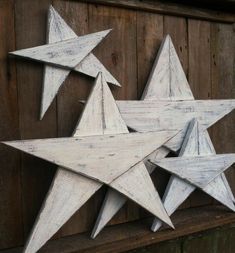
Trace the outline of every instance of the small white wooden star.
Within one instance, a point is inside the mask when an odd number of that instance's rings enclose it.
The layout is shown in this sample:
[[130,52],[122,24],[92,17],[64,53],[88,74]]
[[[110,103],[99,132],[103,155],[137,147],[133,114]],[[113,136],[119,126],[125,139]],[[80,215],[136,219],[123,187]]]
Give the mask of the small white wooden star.
[[[142,96],[142,101],[118,101],[119,108],[128,126],[138,131],[148,131],[168,129],[173,129],[182,130],[177,136],[173,138],[164,145],[168,148],[162,147],[155,153],[151,155],[152,158],[159,159],[163,158],[169,153],[169,149],[175,151],[180,149],[188,124],[192,118],[197,117],[205,130],[207,128],[235,108],[235,100],[207,100],[195,101],[186,77],[175,49],[171,39],[168,34],[163,41],[151,72],[145,89]],[[92,232],[92,237],[95,238],[102,229],[120,209],[125,203],[127,199],[112,189],[109,189],[104,201]],[[224,190],[224,194],[233,201],[234,199],[232,192],[224,175],[224,180],[219,183],[222,183],[220,188]],[[146,165],[150,174],[157,167],[146,161]]]
[[132,200],[171,226],[173,226],[162,204],[159,196],[152,182],[148,172],[142,160],[177,133],[176,131],[167,131],[144,133],[129,133],[126,125],[121,117],[110,90],[103,77],[98,75],[96,82],[75,132],[74,137],[49,139],[5,142],[8,145],[40,158],[47,160],[60,166],[56,174],[41,211],[31,233],[25,249],[25,253],[36,252],[91,196],[105,183],[114,189]]
[[[216,155],[213,145],[207,132],[203,130],[198,122],[195,118],[189,125],[183,144],[178,157],[172,158],[166,158],[159,160],[155,158],[150,161],[171,173],[174,174],[170,179],[163,198],[164,205],[169,215],[171,215],[187,198],[197,187],[233,211],[235,211],[235,207],[231,198],[227,193],[226,184],[227,184],[223,172],[235,162],[235,154],[224,154]],[[155,219],[152,226],[152,230],[156,231],[161,227],[162,223],[157,219]]]
[[43,88],[40,117],[42,119],[64,81],[71,71],[71,70],[79,72],[95,78],[99,72],[102,72],[108,82],[118,86],[121,86],[118,82],[102,64],[91,52],[111,30],[109,30],[78,37],[70,27],[66,23],[52,6],[51,6],[48,14],[47,45],[11,52],[10,54],[35,60],[46,63],[44,71]]

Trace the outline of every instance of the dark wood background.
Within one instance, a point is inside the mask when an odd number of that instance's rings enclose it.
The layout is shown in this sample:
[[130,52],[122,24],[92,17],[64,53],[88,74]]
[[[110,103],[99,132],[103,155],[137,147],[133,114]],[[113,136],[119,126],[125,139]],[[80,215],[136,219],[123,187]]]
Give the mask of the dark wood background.
[[[171,35],[195,97],[199,99],[218,98],[235,98],[234,52],[235,46],[233,19],[230,14],[219,19],[213,18],[208,10],[208,19],[199,12],[192,11],[193,15],[186,15],[184,10],[175,14],[170,11],[171,15],[167,15],[167,7],[163,15],[161,11],[136,10],[138,8],[127,8],[88,3],[78,1],[48,0],[33,1],[29,0],[0,0],[0,140],[8,140],[70,136],[83,109],[78,99],[86,99],[92,86],[93,79],[74,73],[70,74],[55,100],[43,120],[39,121],[39,115],[42,84],[43,64],[8,57],[7,53],[14,50],[45,44],[47,12],[51,3],[69,25],[80,35],[109,28],[114,28],[112,32],[93,52],[109,70],[122,84],[122,89],[112,88],[115,99],[139,99],[146,83],[149,73],[163,37],[167,34]],[[0,145],[0,249],[8,248],[23,245],[27,237],[57,168],[51,164],[29,156]],[[61,237],[90,230],[95,220],[106,189],[104,187],[78,212],[74,215],[55,237]],[[235,152],[235,113],[233,112],[210,129],[212,139],[218,153]],[[130,221],[146,215],[144,211],[131,202],[112,220],[112,224]],[[185,208],[215,203],[209,197],[198,191],[193,194],[181,208]],[[164,192],[168,176],[159,170],[155,172],[153,176],[160,193]],[[227,173],[228,179],[235,195],[235,169],[230,169]]]

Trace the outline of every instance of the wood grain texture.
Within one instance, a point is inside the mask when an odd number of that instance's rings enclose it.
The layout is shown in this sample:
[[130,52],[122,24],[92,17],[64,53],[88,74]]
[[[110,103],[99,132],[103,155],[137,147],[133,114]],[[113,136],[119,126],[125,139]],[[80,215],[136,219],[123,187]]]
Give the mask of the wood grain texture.
[[137,78],[138,86],[138,98],[141,97],[146,84],[156,56],[163,38],[163,16],[139,11],[137,14],[137,68],[138,80]]
[[172,101],[183,100],[192,100],[193,96],[188,83],[184,72],[173,44],[171,39],[169,35],[167,35],[164,40],[154,63],[154,65],[149,77],[147,84],[142,96],[147,100],[168,100]]
[[[45,155],[39,157],[49,158],[50,161],[64,167],[64,170],[70,169],[78,175],[61,172],[58,170],[51,188],[37,219],[24,252],[28,253],[37,251],[72,215],[75,211],[83,205],[101,186],[105,183],[126,196],[143,207],[169,225],[173,226],[162,204],[159,196],[142,161],[144,157],[151,153],[163,143],[177,133],[175,131],[150,134],[150,138],[155,140],[153,145],[149,145],[149,139],[147,134],[129,134],[126,126],[121,117],[110,90],[102,75],[99,74],[94,87],[73,138],[60,138],[65,148],[59,156],[64,159],[66,158],[74,165],[62,165],[56,162],[57,159],[52,158],[58,149],[47,144],[48,150],[44,147]],[[29,142],[37,143],[36,139],[31,141],[19,141],[23,146]],[[75,156],[79,158],[73,164],[73,148],[75,151]],[[36,146],[31,146],[29,153],[36,151]],[[59,138],[55,138],[52,142],[59,143]],[[125,143],[126,148],[123,153],[123,143]],[[146,146],[142,151],[139,146]],[[148,144],[152,149],[149,149],[144,143]],[[52,139],[39,140],[45,142]],[[79,143],[80,149],[75,143]],[[70,153],[64,153],[65,149]],[[77,165],[80,169],[76,170]],[[88,153],[84,152],[87,149]],[[128,153],[127,157],[124,156]]]
[[[107,192],[105,196],[105,198],[102,205],[94,227],[92,231],[91,238],[95,238],[104,227],[117,213],[124,205],[127,201],[127,197],[110,188]],[[149,174],[151,174],[154,170],[156,166],[153,166],[152,163],[148,162],[148,159],[151,157],[160,159],[164,157],[169,153],[168,149],[163,148],[159,148],[158,150],[146,158],[145,159],[145,163]],[[143,188],[138,191],[142,194],[144,187],[140,186]],[[155,200],[159,203],[159,199]],[[143,184],[137,183],[141,186]]]
[[[15,46],[14,21],[14,1],[4,0],[0,2],[0,41],[1,39],[0,48],[0,115],[1,119],[0,128],[0,141],[18,138],[20,137],[18,120],[17,87],[15,65],[13,62],[9,62],[7,58],[7,52],[14,50]],[[21,180],[20,176],[21,172],[20,163],[20,155],[17,151],[12,153],[7,150],[1,144],[0,149],[0,213],[0,249],[9,247],[13,247],[22,243],[23,239],[22,203],[21,200]]]
[[123,0],[119,0],[118,2],[114,0],[78,0],[84,2],[89,2],[95,4],[101,4],[120,7],[128,8],[132,9],[143,10],[147,12],[153,12],[167,15],[180,16],[192,18],[209,20],[213,21],[233,23],[234,22],[234,18],[232,14],[214,11],[212,10],[207,10],[198,8],[192,10],[192,7],[183,5],[180,5],[176,3],[163,3],[159,1],[145,2],[138,0],[129,0],[127,1]]
[[[210,23],[206,21],[196,20],[188,20],[188,40],[189,46],[188,50],[189,56],[189,81],[196,99],[198,98],[203,99],[212,99],[211,88],[210,65],[211,65],[210,58]],[[207,195],[200,191],[196,190],[189,199],[191,206],[204,205],[212,203],[212,199]],[[209,131],[210,134],[210,128]]]
[[[218,23],[209,23],[211,27],[211,36],[210,46],[207,46],[205,37],[201,35],[205,28],[207,22],[198,22],[189,18],[190,27],[183,28],[183,18],[179,11],[176,17],[170,16],[165,3],[162,15],[154,8],[158,5],[151,5],[152,11],[149,7],[139,6],[141,10],[136,11],[137,7],[115,8],[113,3],[108,6],[104,6],[73,1],[53,0],[53,5],[78,36],[104,29],[110,28],[109,23],[115,28],[106,39],[95,51],[96,55],[110,72],[119,80],[121,84],[125,84],[126,90],[113,88],[116,98],[123,99],[138,99],[141,93],[149,71],[152,64],[146,59],[142,67],[135,64],[137,55],[140,63],[144,50],[153,59],[159,44],[155,44],[155,36],[150,39],[150,45],[144,44],[144,37],[146,43],[155,30],[157,38],[162,33],[163,25],[161,20],[166,18],[163,14],[167,14],[168,32],[171,36],[184,68],[188,57],[196,73],[199,66],[193,63],[193,54],[197,59],[204,47],[210,50],[211,64],[212,98],[231,98],[234,91],[233,50],[234,31],[232,26]],[[41,138],[59,136],[71,136],[74,127],[81,112],[83,106],[79,104],[78,99],[86,100],[92,85],[92,79],[72,72],[65,82],[56,100],[49,109],[42,123],[37,122],[40,101],[42,81],[42,66],[32,62],[17,61],[17,76],[19,80],[16,84],[19,91],[18,101],[20,114],[21,135],[30,138]],[[17,49],[36,46],[45,43],[46,25],[46,15],[48,8],[52,1],[43,0],[38,3],[27,0],[16,1],[15,20],[16,28],[1,29],[2,43],[4,55],[11,51],[15,50],[14,46],[9,47],[14,40],[8,39],[15,32]],[[26,236],[30,229],[53,176],[50,170],[52,166],[40,160],[23,155],[22,166],[22,202],[24,209],[23,220]],[[90,230],[102,200],[103,192],[98,192],[63,228],[56,237],[59,237]],[[213,140],[217,150],[221,152],[233,152],[234,142],[234,112],[214,126]],[[7,219],[8,215],[0,222],[4,237],[4,247],[11,247],[22,244],[22,225],[19,225],[19,231],[16,227],[21,221],[21,208],[7,209],[9,216],[19,218]],[[5,175],[15,155],[9,149],[9,162],[2,164],[1,171],[4,171],[4,179],[2,187],[5,191],[9,185],[11,190],[7,192],[8,199],[18,198],[20,192],[12,181],[21,182],[20,174],[15,174],[14,179],[5,180]],[[140,212],[135,204],[127,203],[129,208],[125,208],[112,220],[111,224],[135,219],[139,217]],[[0,66],[6,65],[10,68],[2,67],[1,80],[7,76],[14,80],[14,60],[10,60],[8,64],[5,55]],[[205,86],[209,88],[208,83],[196,83],[193,79],[202,78],[191,72],[190,84],[194,83],[195,91],[202,90],[202,95],[206,97],[206,89],[201,89]],[[188,30],[191,35],[190,44],[186,43],[189,48],[191,52],[180,52],[180,46],[186,42],[182,29]],[[10,99],[13,103],[7,104],[0,108],[5,112],[9,110],[15,115],[17,111],[17,103],[16,99]],[[4,130],[4,139],[8,140],[12,139],[6,133],[12,132],[17,135],[17,127],[12,130],[17,123],[13,123]],[[9,0],[7,6],[11,5],[12,18],[7,20],[5,28],[13,25],[13,17],[14,5],[13,1]],[[138,25],[143,27],[143,38],[142,42],[137,42]],[[229,170],[227,173],[234,193],[233,170]],[[158,189],[163,190],[166,180],[156,183]],[[8,85],[4,94],[11,97],[16,93],[10,91]],[[205,201],[192,195],[194,203],[200,204]],[[199,17],[198,9],[188,8],[194,15]],[[5,18],[9,9],[2,8],[3,15],[1,20]],[[141,12],[143,16],[141,25],[137,18]],[[14,161],[18,170],[21,166],[19,160]],[[2,82],[1,87],[5,87],[8,82]],[[4,6],[6,1],[2,0],[0,6]],[[155,22],[150,24],[147,17]],[[137,83],[137,75],[142,81]],[[5,45],[4,41],[12,41]],[[57,124],[56,121],[56,106],[57,108]],[[20,200],[14,202],[17,206]],[[186,227],[183,233],[188,233]],[[138,51],[136,45],[140,43]],[[188,55],[185,62],[184,55]],[[121,4],[130,4],[125,1]],[[144,30],[148,31],[145,37]],[[219,136],[220,142],[215,139]],[[13,225],[15,231],[10,229]],[[135,89],[138,84],[139,90]],[[5,153],[2,153],[6,159]]]
[[[142,160],[158,148],[175,135],[176,135],[178,131],[161,131],[157,132],[121,134],[112,135],[112,134],[81,137],[58,138],[17,141],[3,142],[10,146],[23,151],[27,153],[51,162],[80,174],[84,175],[95,180],[108,184],[128,170],[131,167]],[[112,167],[114,163],[116,167]]]
[[[102,186],[102,184],[81,175],[69,171],[62,168],[58,168],[56,174],[46,197],[43,205],[39,213],[24,250],[25,253],[35,252],[50,239],[67,220]],[[73,136],[76,137],[90,135],[100,135],[110,133],[127,133],[128,131],[124,122],[121,118],[111,94],[100,73],[97,78],[92,92],[89,98],[78,125],[75,130]],[[107,106],[109,107],[107,112]],[[104,121],[107,124],[103,124]]]
[[[150,219],[146,219],[141,221],[136,221],[125,224],[121,224],[105,228],[103,233],[100,235],[99,240],[90,240],[88,233],[62,238],[52,241],[45,247],[41,249],[40,253],[57,253],[59,248],[61,253],[88,253],[98,253],[125,252],[129,250],[138,248],[168,240],[178,238],[182,236],[189,235],[218,227],[222,225],[233,224],[235,220],[235,214],[226,212],[224,208],[220,206],[206,206],[204,207],[198,207],[177,211],[173,216],[173,220],[178,229],[172,230],[164,229],[154,234],[146,227],[146,223]],[[20,253],[22,249],[20,247],[15,249],[11,249],[7,251],[2,251],[5,253]]]
[[234,163],[235,159],[235,154],[220,154],[218,155],[204,156],[200,156],[193,158],[166,158],[158,161],[152,160],[159,166],[176,175],[184,180],[193,184],[201,189],[202,189],[212,181]]
[[[145,89],[141,98],[148,101],[155,99],[155,101],[167,100],[188,99],[186,98],[193,99],[191,91],[180,63],[171,40],[169,35],[165,37],[163,42],[156,58]],[[96,223],[91,236],[95,237],[103,226],[105,225],[120,208],[124,204],[125,200],[124,198],[119,196],[113,192],[109,191],[102,206]],[[165,156],[170,152],[163,148],[159,150],[158,149],[157,154],[153,154],[153,157],[158,157],[159,159]],[[147,162],[148,169],[150,173],[154,170],[154,166]],[[112,205],[112,208],[109,206]]]
[[[188,27],[187,20],[186,18],[171,16],[165,15],[164,18],[164,33],[165,37],[168,33],[170,35],[173,44],[182,66],[186,77],[188,77],[188,63],[189,59],[188,54]],[[174,26],[171,25],[174,24]]]
[[[162,25],[163,18],[160,16],[150,15],[143,12],[138,12],[137,15],[137,58],[138,72],[137,70],[138,78],[138,96],[142,92],[142,88],[151,66],[151,62],[153,62],[153,47],[155,50],[159,46],[159,42],[162,37]],[[121,209],[128,199],[111,189],[109,189],[106,195],[94,227],[92,233],[92,237],[96,237],[101,230],[114,216]],[[147,168],[152,171],[154,166],[150,163],[146,162]],[[151,23],[151,26],[146,26],[146,23]],[[165,149],[163,149],[163,158],[165,155]],[[162,153],[160,151],[156,153]],[[145,78],[143,75],[144,72]],[[138,212],[135,213],[138,215]]]
[[96,32],[91,34],[85,35],[78,37],[65,40],[44,45],[31,48],[23,49],[9,53],[12,55],[18,56],[31,59],[42,62],[70,69],[71,68],[75,68],[107,35],[111,30],[106,30],[104,31]]
[[[168,33],[170,35],[177,54],[184,71],[185,76],[188,80],[189,57],[188,52],[188,46],[189,48],[188,41],[188,21],[186,18],[171,16],[165,15],[164,18],[164,31],[165,37]],[[186,208],[190,207],[190,201],[188,198],[181,206],[180,208]],[[191,99],[194,97],[194,93],[193,95],[191,94],[192,97],[187,97]],[[192,84],[188,81],[190,88]],[[192,90],[191,93],[193,93]]]
[[[29,62],[17,62],[17,85],[19,97],[18,98],[20,134],[20,138],[34,138],[38,136],[39,138],[52,137],[56,137],[57,133],[56,112],[55,102],[51,107],[50,110],[42,122],[38,121],[40,99],[41,95],[41,88],[43,73],[42,66]],[[53,177],[55,171],[53,166],[43,161],[36,160],[26,155],[22,155],[22,193],[24,232],[25,239],[30,230]],[[28,0],[24,1],[15,1],[15,18],[16,48],[25,48],[34,46],[45,43],[46,25],[46,18],[48,9],[50,5],[51,1],[45,0],[38,2]]]
[[[94,80],[84,75],[80,75],[72,71],[62,86],[60,91],[57,96],[57,113],[58,135],[60,137],[72,136],[74,129],[81,114],[84,108],[78,101],[80,99],[87,99],[91,91]],[[87,231],[91,227],[96,214],[97,206],[101,205],[99,199],[96,197],[103,193],[101,188],[97,193],[82,206],[60,230],[55,237],[60,237]],[[89,33],[88,26],[88,5],[84,3],[57,0],[52,2],[55,9],[56,9],[75,33],[79,36]],[[95,210],[91,212],[88,210]]]
[[112,27],[112,31],[108,37],[99,47],[94,50],[94,54],[100,59],[101,59],[105,66],[109,66],[112,71],[113,75],[117,78],[122,86],[122,89],[115,89],[114,92],[115,98],[123,97],[131,99],[137,98],[137,87],[136,78],[137,80],[136,61],[137,58],[136,53],[136,41],[137,37],[136,32],[136,12],[123,9],[112,8],[108,7],[102,6],[89,5],[89,27],[90,31],[96,31],[100,29],[106,30]]
[[[122,88],[111,87],[115,98],[137,99],[137,68],[136,63],[137,57],[136,38],[137,40],[136,21],[137,12],[127,10],[97,5],[97,6],[89,4],[89,28],[91,32],[104,29],[113,28],[113,30],[107,38],[99,47],[94,50],[94,54],[100,59],[102,59],[103,66],[108,66],[110,71],[115,76],[122,86]],[[139,208],[131,202],[127,202],[126,208],[122,209],[112,221],[111,224],[114,224],[130,220],[139,219]],[[98,204],[100,204],[99,200],[103,200],[103,196],[97,197]],[[98,215],[98,208],[96,212]]]
[[177,136],[169,141],[165,146],[176,152],[180,147],[186,131],[187,125],[193,118],[197,118],[204,129],[206,129],[233,110],[235,106],[235,100],[205,100],[171,101],[172,102],[152,100],[154,101],[142,100],[144,101],[117,101],[118,106],[122,116],[128,126],[133,129],[140,132],[156,131],[156,130],[160,131],[167,128],[182,131]]
[[[234,66],[235,59],[234,50],[235,45],[234,41],[235,39],[234,26],[230,25],[215,24],[211,24],[211,68],[212,90],[212,97],[216,99],[219,95],[222,98],[232,97],[233,99],[235,96],[234,81],[235,83]],[[234,152],[234,147],[235,133],[234,129],[235,117],[235,111],[229,117],[225,117],[225,119],[214,126],[212,130],[212,136],[215,147],[218,152]],[[234,169],[231,169],[226,173],[232,189],[235,194],[235,184],[234,177],[235,179]]]
[[[167,168],[167,170],[178,176],[171,176],[163,197],[164,205],[168,213],[171,214],[183,203],[194,190],[198,187],[206,193],[216,199],[235,212],[235,208],[230,193],[230,189],[223,172],[226,169],[234,162],[235,154],[216,155],[213,145],[207,132],[202,129],[198,122],[194,119],[189,125],[180,153],[178,158],[166,158],[161,160],[157,163],[160,167]],[[156,231],[160,228],[161,224],[157,219],[155,219],[152,226],[152,230]],[[176,160],[180,160],[184,160],[184,164],[179,165]],[[174,160],[174,165],[170,163]],[[193,163],[197,164],[196,166],[192,165]]]
[[[64,81],[71,71],[66,69],[53,66],[45,65],[44,73],[43,86],[43,90],[41,107],[40,118],[42,119],[44,115],[60,88]],[[79,38],[74,32],[66,23],[56,10],[51,6],[48,12],[47,37],[47,44],[57,43],[71,39]],[[92,53],[90,53],[82,59],[80,63],[75,66],[73,70],[74,70],[95,78],[101,70],[107,81],[114,84],[121,86],[118,82],[102,64]],[[60,62],[63,64],[63,61]]]

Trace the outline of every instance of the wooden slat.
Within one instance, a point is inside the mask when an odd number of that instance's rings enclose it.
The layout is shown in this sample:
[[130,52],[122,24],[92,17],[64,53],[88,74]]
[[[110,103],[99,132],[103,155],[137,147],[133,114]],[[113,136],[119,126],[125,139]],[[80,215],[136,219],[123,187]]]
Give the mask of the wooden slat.
[[[235,88],[234,84],[235,78],[234,67],[235,57],[234,53],[235,47],[235,37],[234,26],[230,25],[220,24],[211,24],[211,68],[212,90],[212,98],[219,98],[217,97],[225,98],[229,97],[231,98],[235,98]],[[219,122],[213,127],[212,132],[213,142],[217,151],[222,153],[235,152],[235,146],[234,144],[235,140],[235,112],[234,112],[228,116],[230,117],[225,117],[223,121]],[[227,177],[230,183],[234,194],[235,194],[235,172],[233,168],[227,171]]]
[[[39,122],[38,118],[40,107],[41,92],[43,72],[43,66],[40,64],[36,64],[32,61],[25,62],[20,59],[17,62],[17,83],[19,96],[18,100],[19,106],[19,118],[21,138],[35,138],[56,137],[57,131],[55,102],[49,110],[43,121]],[[50,165],[44,161],[36,160],[26,155],[22,155],[22,188],[23,214],[25,237],[29,233],[39,209],[51,182],[54,171],[54,166]],[[45,0],[38,2],[27,0],[24,1],[16,0],[15,5],[16,42],[16,49],[24,48],[45,44],[47,12],[51,1],[49,0]]]
[[[206,164],[212,156],[216,154],[214,148],[207,131],[203,131],[200,125],[195,118],[190,123],[181,148],[178,158],[170,158],[162,159],[160,163],[167,161],[174,160],[173,170],[177,168],[177,163],[174,159],[179,160],[184,157],[189,157],[189,160],[193,161],[198,156],[204,156]],[[168,184],[165,192],[163,197],[164,205],[169,215],[175,211],[196,188],[193,182],[194,180],[191,181],[192,183],[187,182],[180,177],[172,175]],[[226,178],[222,175],[216,177],[202,189],[206,193],[214,198],[218,200],[229,208],[234,211],[235,209],[233,202],[230,195],[230,191],[231,191],[227,184]],[[208,171],[210,171],[210,167],[216,167],[218,162],[216,162],[211,166],[207,166],[202,169],[203,165],[197,166],[195,171],[190,173],[189,177],[193,176],[194,173],[198,174],[201,169],[204,171],[199,176],[209,174]],[[152,229],[155,233],[161,225],[161,222],[157,219],[155,219],[152,226]],[[179,172],[183,170],[183,166],[179,168]],[[186,171],[190,166],[188,163]],[[228,155],[225,159],[230,159]],[[224,167],[224,163],[222,163],[222,168]],[[183,173],[184,177],[187,173]],[[235,155],[232,155],[234,160]],[[226,187],[228,187],[229,191],[228,192]],[[155,157],[154,160],[158,160]],[[217,158],[215,156],[213,159]],[[226,184],[223,182],[226,181]]]
[[[139,100],[143,93],[145,87],[155,59],[157,55],[161,42],[163,38],[163,16],[152,13],[148,13],[141,11],[137,13],[137,37],[136,35],[137,41],[137,73],[138,95]],[[159,193],[162,194],[165,186],[164,186],[168,177],[166,179],[166,173],[162,172],[162,170],[159,170],[151,176]],[[140,217],[148,215],[145,210],[140,209]]]
[[[169,34],[171,37],[175,48],[185,73],[186,77],[188,76],[188,42],[187,21],[185,18],[169,16],[164,16],[164,33],[165,35]],[[188,198],[181,206],[180,208],[186,208],[190,206],[190,201]],[[189,83],[189,84],[191,88],[191,84]],[[173,24],[175,25],[173,27],[172,23]]]
[[[8,60],[7,55],[8,51],[11,51],[15,49],[14,18],[14,1],[10,0],[0,1],[0,42],[0,104],[0,116],[1,120],[0,127],[0,140],[7,140],[19,138],[18,111],[16,77],[14,62]],[[0,146],[0,195],[0,248],[14,247],[14,245],[21,245],[23,238],[22,210],[21,199],[20,161],[20,156],[18,152],[12,152],[1,145]]]
[[[107,66],[110,72],[119,82],[122,86],[121,88],[111,87],[115,98],[133,99],[137,99],[137,75],[136,62],[137,58],[136,53],[136,41],[137,37],[136,32],[136,12],[134,11],[103,6],[89,5],[89,32],[106,29],[113,28],[113,29],[109,36],[94,50],[94,54],[100,59],[105,66]],[[139,209],[133,202],[128,202],[127,207],[122,209],[112,221],[111,223],[113,224],[126,221],[130,219],[135,219],[139,217]],[[100,200],[103,200],[104,194],[96,195],[96,209],[93,207],[95,219],[97,217]]]
[[[30,140],[4,142],[5,144],[29,154],[51,162],[67,169],[86,176],[92,179],[108,184],[119,177],[137,163],[138,163],[178,133],[178,131],[176,130],[163,131],[165,130],[153,132],[122,134],[113,134],[90,136],[81,137],[53,138],[36,139]],[[115,166],[111,166],[111,164],[115,164]]]
[[123,0],[115,1],[117,0],[78,0],[88,2],[95,4],[109,5],[119,7],[141,10],[158,13],[163,14],[179,16],[183,16],[185,17],[206,20],[224,22],[229,23],[233,23],[235,19],[234,15],[230,13],[225,13],[221,11],[216,11],[194,7],[185,5],[181,5],[177,3],[163,3],[160,1],[152,1],[130,0],[127,1]]
[[[113,252],[117,253],[164,241],[199,232],[218,227],[222,225],[234,223],[235,221],[235,214],[231,212],[227,212],[222,206],[206,206],[204,207],[199,207],[181,210],[177,211],[173,216],[173,221],[176,226],[176,230],[163,229],[156,233],[152,233],[149,229],[149,221],[151,224],[152,218],[109,227],[104,229],[103,233],[95,240],[91,240],[88,233],[63,238],[49,242],[48,245],[43,248],[38,252],[43,253],[100,253],[109,253]],[[21,253],[21,248],[9,250],[1,252],[3,253]]]
[[[84,106],[79,103],[79,99],[87,99],[93,85],[94,79],[72,72],[71,72],[61,89],[57,97],[57,114],[58,136],[62,137],[71,136],[73,132]],[[88,26],[88,5],[84,3],[73,2],[69,1],[53,0],[53,5],[54,7],[65,21],[73,30],[78,36],[89,33]],[[57,234],[56,237],[66,236],[86,231],[91,228],[95,217],[94,212],[96,204],[94,203],[97,196],[98,192],[77,212],[74,215],[61,229]]]
[[[192,88],[193,93],[196,99],[211,99],[211,88],[210,67],[210,23],[205,21],[193,20],[188,20],[188,40],[189,46],[188,50],[189,58],[189,82]],[[212,203],[211,198],[200,191],[196,190],[190,197],[189,200],[192,206],[202,205]]]
[[197,118],[205,130],[214,124],[235,109],[235,99],[215,99],[213,100],[197,100],[173,101],[141,100],[118,100],[117,103],[123,118],[128,126],[140,132],[157,131],[168,129],[181,131],[178,135],[179,138],[169,141],[166,146],[175,151],[179,150],[184,133],[182,130],[186,130],[188,124],[193,118]]
[[148,78],[152,68],[153,64],[158,52],[161,43],[163,38],[163,16],[155,14],[143,12],[137,12],[137,64],[138,72],[137,70],[138,78],[138,98],[140,98],[146,85]]
[[[103,184],[100,183],[69,171],[62,168],[58,168],[45,201],[35,222],[34,227],[27,242],[24,252],[35,252],[50,239],[52,235],[58,231],[58,230]],[[99,74],[94,85],[94,87],[83,112],[79,123],[76,127],[73,136],[76,137],[93,135],[111,133],[117,134],[122,133],[128,133],[128,130],[124,122],[121,117],[107,84],[101,74]]]
[[187,25],[187,21],[185,18],[179,17],[168,16],[164,16],[164,33],[165,37],[168,33],[171,36],[173,43],[185,73],[187,77],[188,74],[188,38]]

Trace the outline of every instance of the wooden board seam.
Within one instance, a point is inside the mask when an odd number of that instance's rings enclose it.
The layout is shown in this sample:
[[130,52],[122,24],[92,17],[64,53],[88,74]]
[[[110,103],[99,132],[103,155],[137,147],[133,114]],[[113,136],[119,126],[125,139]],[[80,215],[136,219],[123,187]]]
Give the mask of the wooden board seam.
[[[124,8],[129,9],[140,10],[148,12],[152,12],[162,14],[178,16],[191,18],[204,20],[221,22],[226,23],[235,23],[235,15],[225,12],[221,12],[213,10],[202,8],[194,7],[181,4],[169,3],[163,3],[159,1],[153,1],[155,2],[148,1],[128,0],[129,1],[121,0],[117,1],[113,0],[75,0],[77,1],[89,3],[94,4],[105,5]],[[69,1],[75,1],[71,0]]]

